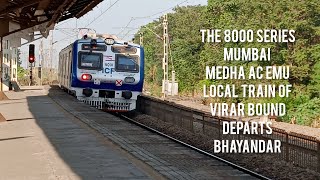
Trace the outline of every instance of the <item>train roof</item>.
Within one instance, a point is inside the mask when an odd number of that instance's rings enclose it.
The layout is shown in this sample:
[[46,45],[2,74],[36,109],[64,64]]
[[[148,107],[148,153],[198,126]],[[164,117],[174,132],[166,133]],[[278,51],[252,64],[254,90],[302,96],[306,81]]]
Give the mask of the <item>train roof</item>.
[[83,38],[78,40],[78,42],[83,42],[80,40],[87,40],[96,39],[98,43],[99,42],[102,42],[100,41],[104,42],[106,38],[107,39],[113,39],[115,42],[115,44],[124,45],[129,44],[127,45],[135,47],[140,48],[140,45],[138,44],[136,44],[132,42],[119,39],[116,35],[108,34],[103,34],[91,33],[87,33],[87,34],[83,36]]
[[[90,43],[91,41],[91,39],[96,39],[97,41],[97,43],[105,43],[105,40],[101,38],[86,38],[86,39],[83,38],[75,40],[73,43],[72,43],[67,46],[60,51],[62,51],[69,48],[70,46],[71,48],[74,43]],[[114,39],[115,41],[116,42],[112,45],[126,45],[138,48],[141,48],[141,45],[133,43],[133,42],[121,40],[122,39]]]
[[[133,47],[140,48],[142,47],[138,44],[136,44],[132,42],[121,40],[115,40],[115,43],[112,45],[126,45],[126,44]],[[92,39],[79,39],[74,42],[75,43],[87,43],[89,42],[90,44],[91,40]],[[97,39],[97,43],[103,43],[106,42],[102,39]]]

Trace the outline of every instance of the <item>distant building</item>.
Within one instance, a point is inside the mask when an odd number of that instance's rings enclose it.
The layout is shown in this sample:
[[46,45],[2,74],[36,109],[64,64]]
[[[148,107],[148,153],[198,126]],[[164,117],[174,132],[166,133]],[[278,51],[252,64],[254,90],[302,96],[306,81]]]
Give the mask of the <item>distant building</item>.
[[[0,57],[2,53],[3,60],[2,64],[0,60],[0,66],[1,64],[2,66],[2,73],[0,77],[0,91],[8,91],[10,87],[10,82],[18,81],[17,80],[17,70],[19,53],[18,48],[20,48],[22,44],[21,43],[22,40],[27,41],[24,43],[29,43],[34,41],[35,39],[35,32],[46,27],[46,24],[42,24],[38,26],[28,28],[23,30],[17,31],[17,30],[21,29],[20,24],[18,24],[14,22],[10,22],[6,24],[1,24],[2,26],[1,26],[0,30],[4,28],[2,28],[3,25],[7,28],[8,28],[8,32],[15,32],[8,35],[5,35],[0,42],[2,46],[2,52],[0,52]],[[41,36],[47,37],[46,32],[44,32],[39,34],[43,35]],[[0,72],[1,74],[1,70],[0,68]]]
[[13,81],[17,81],[17,69],[18,61],[18,47],[13,47],[9,39],[4,38],[2,43],[3,47],[3,65],[2,63],[3,71],[3,75],[2,73],[3,81],[3,91],[9,91],[10,83]]

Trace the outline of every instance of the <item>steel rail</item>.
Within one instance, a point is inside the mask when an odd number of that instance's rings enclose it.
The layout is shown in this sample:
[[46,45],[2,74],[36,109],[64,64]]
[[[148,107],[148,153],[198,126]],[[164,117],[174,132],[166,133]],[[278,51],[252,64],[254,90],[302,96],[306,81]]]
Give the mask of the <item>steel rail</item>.
[[148,126],[139,122],[138,122],[131,118],[119,113],[116,114],[116,115],[121,118],[127,121],[137,125],[152,132],[156,133],[173,141],[187,147],[192,149],[200,153],[210,157],[216,159],[229,165],[232,167],[237,169],[254,177],[261,179],[267,180],[271,180],[271,179],[267,177],[250,170],[238,165],[224,159],[212,154],[200,149],[196,147],[186,143],[173,137],[166,134]]

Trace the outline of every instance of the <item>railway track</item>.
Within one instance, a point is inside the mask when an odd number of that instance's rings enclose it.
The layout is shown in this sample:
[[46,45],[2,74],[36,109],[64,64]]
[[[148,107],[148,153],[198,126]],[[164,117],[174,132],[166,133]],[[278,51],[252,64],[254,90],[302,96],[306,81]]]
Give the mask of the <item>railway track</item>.
[[139,160],[148,165],[158,172],[167,179],[269,179],[266,177],[236,165],[220,158],[212,156],[207,153],[153,129],[135,121],[123,115],[121,117],[117,117],[111,114],[103,112],[97,109],[92,108],[87,105],[76,100],[76,99],[57,89],[49,90],[49,96],[64,109],[76,118],[88,125],[88,126],[112,141],[123,149],[131,154]]
[[[183,141],[207,152],[211,153],[213,148],[213,139],[236,140],[250,140],[254,139],[273,140],[279,140],[282,142],[281,153],[262,154],[237,154],[239,153],[226,154],[222,153],[214,155],[232,162],[236,162],[243,167],[256,171],[256,172],[272,178],[299,179],[302,177],[309,179],[318,179],[320,176],[320,169],[319,152],[320,142],[314,138],[293,133],[289,133],[281,129],[273,127],[273,133],[269,135],[264,134],[262,135],[240,134],[242,135],[223,134],[222,127],[222,121],[231,121],[235,120],[227,117],[212,117],[210,113],[201,110],[188,107],[188,104],[184,105],[147,96],[141,96],[138,100],[138,104],[137,111],[143,115],[137,118],[138,122],[142,123],[155,129],[160,130],[173,137]],[[299,172],[303,171],[303,175]]]
[[153,128],[134,120],[134,119],[125,115],[121,114],[116,114],[120,117],[125,120],[135,124],[143,128],[162,136],[171,140],[182,145],[200,153],[212,158],[216,159],[233,167],[245,173],[249,174],[254,177],[261,179],[269,180],[270,178],[267,177],[250,170],[235,164],[229,161],[214,155],[207,152],[198,148],[173,137],[157,130]]

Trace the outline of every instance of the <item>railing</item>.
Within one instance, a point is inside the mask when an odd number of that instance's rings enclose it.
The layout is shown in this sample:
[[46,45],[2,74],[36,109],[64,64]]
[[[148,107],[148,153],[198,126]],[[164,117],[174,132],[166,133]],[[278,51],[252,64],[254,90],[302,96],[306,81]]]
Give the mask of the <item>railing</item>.
[[274,157],[292,163],[293,165],[311,169],[312,170],[320,172],[320,141],[313,137],[295,133],[289,133],[284,130],[276,128],[273,128],[272,134],[261,134],[257,135],[243,134],[237,135],[227,134],[223,134],[222,129],[222,121],[231,121],[234,119],[218,117],[212,117],[210,113],[205,112],[180,105],[171,102],[165,101],[150,97],[143,96],[138,98],[138,103],[137,110],[145,114],[157,117],[163,121],[174,124],[182,128],[190,131],[194,133],[198,133],[206,135],[211,138],[220,140],[235,139],[243,140],[247,139],[280,140],[281,142],[281,153],[270,154]]

